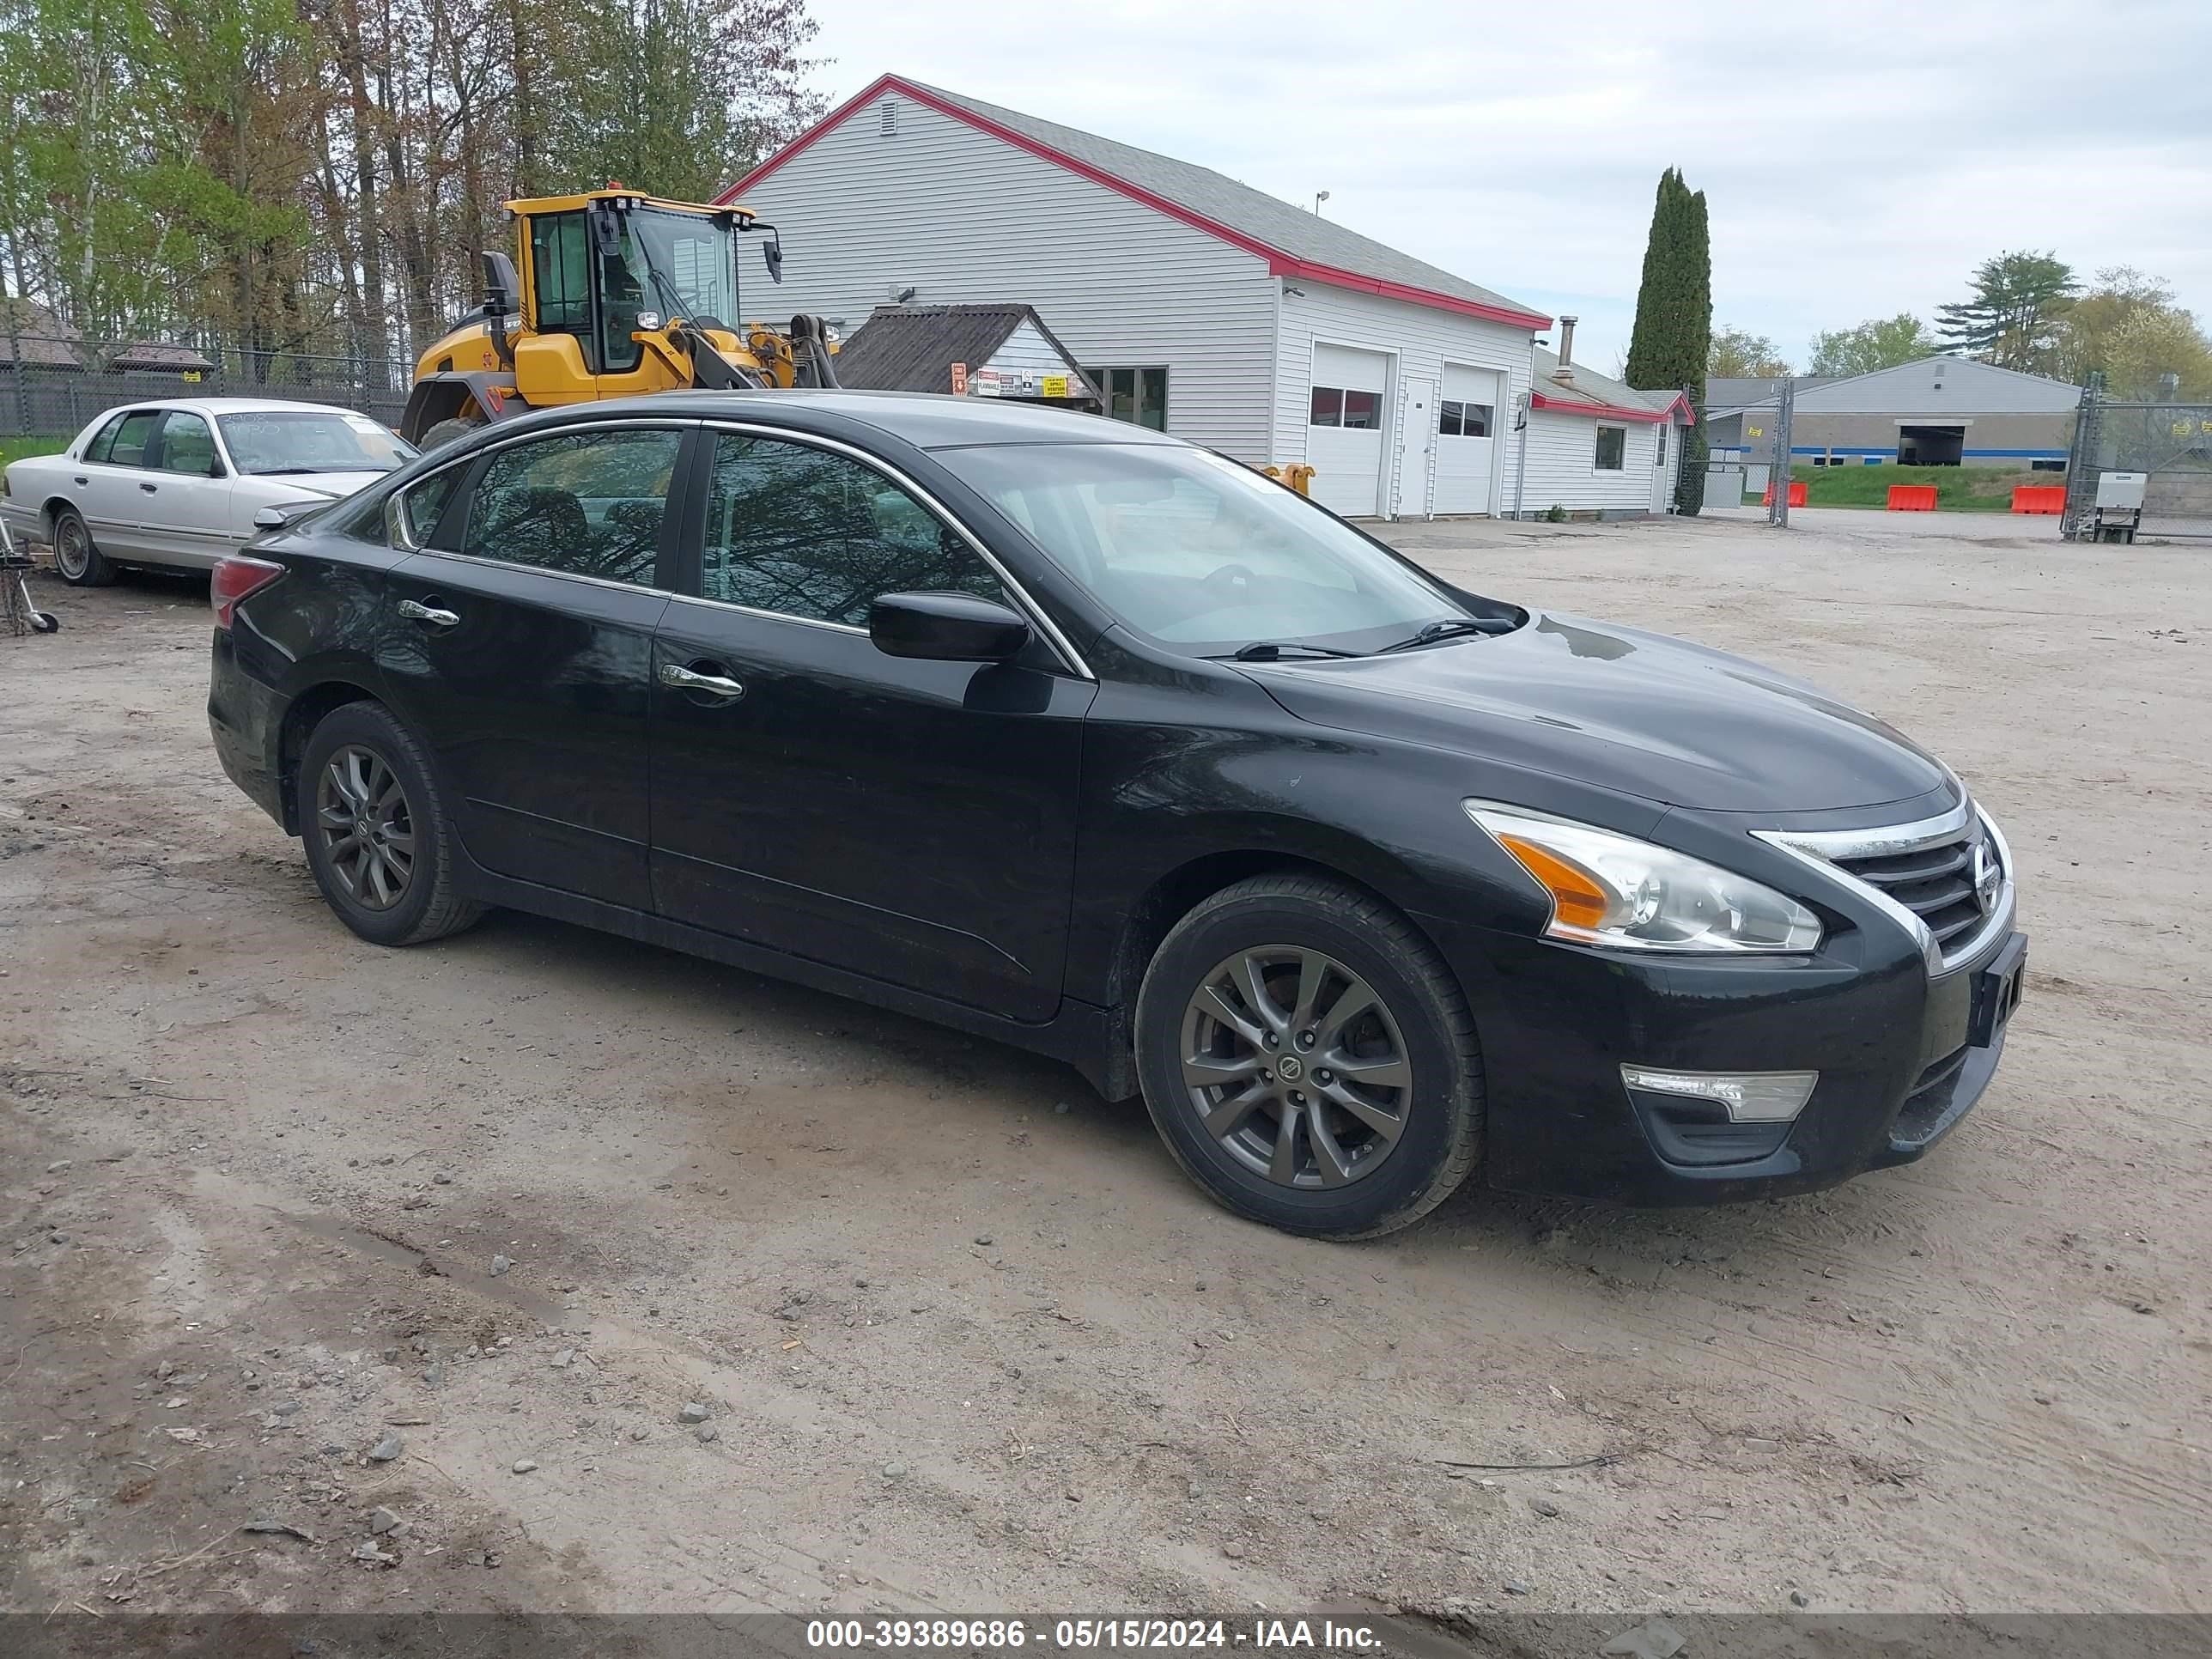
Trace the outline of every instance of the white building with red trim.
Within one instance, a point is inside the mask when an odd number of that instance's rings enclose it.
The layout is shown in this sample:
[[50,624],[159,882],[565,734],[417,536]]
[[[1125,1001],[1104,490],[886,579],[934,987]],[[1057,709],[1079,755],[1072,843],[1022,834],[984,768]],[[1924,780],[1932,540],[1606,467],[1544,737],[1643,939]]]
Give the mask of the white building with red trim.
[[[1249,462],[1311,465],[1316,498],[1346,514],[1393,517],[1510,513],[1524,470],[1514,428],[1536,387],[1534,340],[1551,317],[1206,168],[893,76],[882,76],[723,194],[780,229],[787,253],[777,312],[814,313],[854,327],[878,304],[1021,302],[1035,307],[1100,384],[1110,416],[1154,426]],[[1617,481],[1594,477],[1572,510],[1616,506]]]

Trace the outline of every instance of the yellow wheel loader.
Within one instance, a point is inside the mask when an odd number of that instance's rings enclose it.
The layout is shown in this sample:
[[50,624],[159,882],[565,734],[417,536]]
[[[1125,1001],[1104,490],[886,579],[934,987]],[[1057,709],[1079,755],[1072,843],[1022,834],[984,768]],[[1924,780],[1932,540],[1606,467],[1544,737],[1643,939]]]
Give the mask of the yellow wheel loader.
[[758,237],[769,279],[781,283],[782,255],[779,234],[741,205],[716,207],[659,200],[613,186],[601,191],[506,203],[516,227],[516,258],[492,250],[482,253],[486,295],[481,314],[465,319],[422,353],[399,432],[421,447],[433,448],[480,424],[534,410],[669,389],[836,386],[832,343],[819,317],[793,316],[787,331],[739,323],[738,251],[742,237]]

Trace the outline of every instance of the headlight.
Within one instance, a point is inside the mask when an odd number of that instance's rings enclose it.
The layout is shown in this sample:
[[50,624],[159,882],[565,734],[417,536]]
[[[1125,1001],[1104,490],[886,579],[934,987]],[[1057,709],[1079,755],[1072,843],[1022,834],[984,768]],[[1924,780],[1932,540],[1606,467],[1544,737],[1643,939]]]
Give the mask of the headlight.
[[1714,953],[1803,953],[1816,948],[1823,933],[1818,918],[1802,904],[1753,880],[1693,858],[1624,835],[1496,803],[1471,799],[1462,803],[1468,813],[1546,890],[1553,908],[1545,930],[1549,937],[1638,951]]

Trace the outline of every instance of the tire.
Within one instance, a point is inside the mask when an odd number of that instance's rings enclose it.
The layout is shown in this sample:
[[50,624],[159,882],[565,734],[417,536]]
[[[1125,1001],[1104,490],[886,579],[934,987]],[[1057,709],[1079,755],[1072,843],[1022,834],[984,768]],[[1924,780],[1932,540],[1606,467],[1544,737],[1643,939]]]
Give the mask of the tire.
[[353,933],[374,944],[395,946],[421,944],[464,930],[479,920],[488,907],[459,896],[455,887],[453,832],[428,757],[405,726],[380,702],[359,701],[342,705],[323,719],[308,738],[301,760],[299,815],[308,866],[325,901]]
[[[1327,878],[1288,874],[1248,878],[1210,896],[1174,927],[1155,953],[1139,993],[1135,1045],[1143,1092],[1158,1131],[1185,1171],[1214,1200],[1236,1213],[1294,1234],[1338,1240],[1374,1237],[1412,1224],[1460,1186],[1477,1164],[1483,1144],[1482,1066],[1473,1020],[1459,988],[1435,951],[1400,914],[1371,896]],[[1243,964],[1254,964],[1267,1008],[1255,1013]],[[1200,1074],[1215,1071],[1231,1082],[1194,1082],[1185,1060]],[[1286,1157],[1281,1131],[1286,1116],[1294,1125]]]
[[417,445],[418,449],[425,453],[434,450],[476,431],[483,422],[457,418],[450,418],[437,422],[426,430]]
[[96,547],[82,517],[73,507],[64,507],[56,512],[53,526],[53,543],[57,573],[73,586],[90,587],[109,585],[116,579],[117,568]]

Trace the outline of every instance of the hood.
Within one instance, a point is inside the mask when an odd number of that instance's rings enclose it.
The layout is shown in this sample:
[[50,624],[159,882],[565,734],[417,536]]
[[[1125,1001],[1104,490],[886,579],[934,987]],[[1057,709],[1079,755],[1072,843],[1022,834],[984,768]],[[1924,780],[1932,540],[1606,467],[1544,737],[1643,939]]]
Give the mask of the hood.
[[335,471],[276,477],[249,475],[250,481],[265,498],[265,504],[275,505],[297,501],[317,500],[329,501],[343,498],[390,475],[381,471]]
[[1516,632],[1355,659],[1240,664],[1291,714],[1317,725],[1405,739],[1698,811],[1784,812],[1873,806],[1924,794],[1946,781],[1942,764],[1891,727],[1804,682],[1747,660],[1660,635],[1559,615],[1536,612]]

